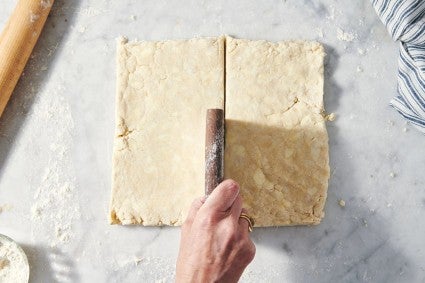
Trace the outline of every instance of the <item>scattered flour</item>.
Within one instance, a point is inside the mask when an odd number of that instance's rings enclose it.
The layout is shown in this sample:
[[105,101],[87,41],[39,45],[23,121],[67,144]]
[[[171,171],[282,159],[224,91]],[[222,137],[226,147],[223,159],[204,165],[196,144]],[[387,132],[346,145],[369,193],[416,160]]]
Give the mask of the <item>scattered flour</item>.
[[157,257],[151,257],[147,256],[142,258],[138,256],[121,255],[117,254],[112,262],[105,262],[109,274],[107,274],[111,282],[175,282],[175,261],[169,258]]
[[76,12],[79,14],[88,17],[95,17],[104,13],[108,11],[106,10],[100,10],[90,6],[85,7],[81,8]]
[[[43,88],[36,83],[28,83],[25,88],[24,97],[19,108],[28,116],[21,132],[22,149],[28,157],[26,170],[30,181],[28,213],[30,218],[28,239],[37,246],[33,255],[29,254],[31,261],[36,272],[48,272],[52,282],[76,282],[69,279],[71,272],[63,272],[71,267],[81,236],[80,222],[81,218],[78,190],[77,190],[75,169],[71,153],[74,142],[74,121],[72,116],[64,83],[65,78],[57,73],[48,76],[57,76],[54,80],[47,80]],[[30,61],[26,68],[31,71],[33,77],[45,76],[38,66],[47,65],[45,57],[41,57],[36,53],[32,55],[37,58],[37,65]],[[66,276],[68,280],[63,279]]]
[[337,28],[337,36],[338,40],[342,41],[351,42],[358,37],[357,36],[356,34],[355,34],[343,31],[341,28]]
[[[42,128],[25,132],[29,135],[28,139],[33,141],[27,146],[38,148],[44,156],[40,166],[45,166],[43,170],[34,177],[35,179],[33,191],[33,202],[31,208],[31,235],[33,240],[39,243],[44,243],[51,247],[63,246],[71,242],[74,238],[73,227],[78,224],[81,217],[80,212],[78,197],[76,193],[75,182],[70,155],[70,148],[72,144],[74,124],[68,104],[65,98],[62,94],[64,90],[62,86],[58,85],[54,90],[40,94],[39,100],[34,104],[30,120],[39,125],[46,125]],[[34,143],[39,135],[43,135],[49,139]]]
[[361,48],[357,48],[357,50],[358,54],[362,55],[366,54],[366,50],[365,50]]
[[316,28],[317,33],[318,37],[323,38],[324,36],[323,29],[321,28]]
[[52,4],[50,0],[41,0],[40,3],[41,7],[44,9],[48,8],[52,6]]
[[48,52],[47,57],[51,57],[54,54],[58,47],[59,43],[55,43],[57,44],[47,47]]
[[41,16],[32,12],[30,12],[30,22],[33,23],[37,21],[40,17]]
[[[216,136],[212,138],[215,140],[211,140],[212,144],[208,147],[206,147],[207,152],[205,158],[205,169],[207,173],[210,169],[211,170],[215,171],[215,169],[219,169],[221,172],[216,172],[220,177],[224,176],[224,168],[223,164],[224,156],[224,127],[222,124],[221,127],[216,129],[218,131]],[[210,189],[216,181],[211,175],[206,176],[206,187]],[[215,161],[220,161],[222,164],[216,164]],[[217,166],[220,168],[216,168],[213,166]]]
[[84,33],[87,29],[87,27],[85,26],[81,26],[81,25],[77,27],[78,32],[80,33]]
[[143,258],[141,257],[136,257],[135,255],[134,260],[134,262],[136,266],[143,261]]
[[335,7],[332,5],[329,6],[330,10],[329,13],[326,17],[327,19],[332,21],[335,20]]
[[28,260],[27,260],[26,256],[18,245],[7,237],[0,236],[0,282],[9,283],[21,283],[28,282],[29,272]]

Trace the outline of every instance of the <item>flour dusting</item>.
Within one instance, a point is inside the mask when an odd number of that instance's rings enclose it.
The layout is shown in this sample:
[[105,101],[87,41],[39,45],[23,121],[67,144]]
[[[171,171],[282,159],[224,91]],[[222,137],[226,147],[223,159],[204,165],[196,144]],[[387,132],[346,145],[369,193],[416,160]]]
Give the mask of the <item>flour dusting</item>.
[[32,12],[30,14],[30,22],[33,23],[37,21],[40,17],[41,16]]
[[353,33],[346,32],[340,28],[337,28],[337,36],[338,40],[342,41],[351,42],[358,37],[357,36],[357,35]]
[[[124,256],[116,255],[113,262],[109,262],[105,263],[109,272],[108,276],[110,281],[108,282],[135,282],[136,277],[138,282],[175,282],[175,261],[170,258],[147,256],[142,258],[137,256]],[[160,267],[161,272],[158,271]]]
[[[67,101],[63,96],[64,90],[62,86],[58,85],[51,91],[42,93],[34,105],[30,120],[39,125],[44,125],[40,128],[27,130],[27,140],[33,141],[27,145],[40,151],[44,155],[43,162],[39,164],[43,171],[36,174],[33,190],[33,202],[30,209],[32,222],[31,233],[32,239],[37,242],[43,242],[52,247],[56,247],[60,244],[66,244],[73,240],[73,227],[78,223],[81,216],[76,192],[75,179],[72,173],[72,164],[70,158],[70,151],[73,139],[74,122]],[[35,144],[41,134],[48,138]]]
[[52,6],[52,2],[49,0],[41,0],[40,2],[40,6],[44,9],[49,8]]
[[[224,127],[220,127],[222,128],[217,129],[218,133],[215,137],[211,147],[207,148],[206,156],[205,161],[205,168],[206,172],[209,172],[211,170],[215,171],[214,165],[219,167],[220,172],[217,172],[217,175],[223,177],[224,175],[224,163],[223,165],[224,159]],[[215,185],[216,180],[212,179],[208,174],[206,174],[206,187],[209,188],[213,185]],[[221,164],[216,164],[216,161],[221,161]]]

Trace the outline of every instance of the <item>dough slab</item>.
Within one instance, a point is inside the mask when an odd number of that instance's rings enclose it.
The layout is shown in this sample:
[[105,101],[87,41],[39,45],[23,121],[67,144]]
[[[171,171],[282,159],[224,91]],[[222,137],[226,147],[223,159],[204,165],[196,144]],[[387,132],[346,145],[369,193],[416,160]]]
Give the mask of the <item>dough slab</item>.
[[180,225],[185,219],[189,206],[194,198],[202,195],[204,190],[204,149],[206,108],[223,108],[224,94],[224,37],[208,39],[198,39],[175,41],[129,43],[123,40],[118,44],[116,130],[114,143],[112,193],[110,219],[110,223],[153,225]]
[[328,154],[328,137],[323,116],[323,60],[325,53],[320,43],[299,41],[275,43],[226,38],[226,128],[225,177],[237,180],[240,184],[245,206],[254,219],[256,226],[269,226],[318,224],[324,215],[323,210],[327,193],[329,175]]
[[[257,226],[318,224],[322,218],[329,177],[328,154],[328,138],[323,116],[323,67],[324,49],[319,43],[301,41],[272,43],[219,37],[215,38],[174,41],[129,43],[121,41],[118,47],[118,74],[116,128],[113,162],[113,181],[110,223],[153,225],[180,225],[184,220],[191,202],[194,198],[202,195],[204,187],[204,161],[205,115],[207,108],[223,108],[225,94],[226,138],[225,161],[225,177],[234,179],[240,183],[245,206],[253,217]],[[226,83],[224,91],[224,76]]]

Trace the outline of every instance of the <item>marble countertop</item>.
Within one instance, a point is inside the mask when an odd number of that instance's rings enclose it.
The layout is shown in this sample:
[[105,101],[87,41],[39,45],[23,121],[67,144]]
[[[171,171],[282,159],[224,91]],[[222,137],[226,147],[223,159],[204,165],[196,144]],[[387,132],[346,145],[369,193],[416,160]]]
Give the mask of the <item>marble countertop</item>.
[[[396,81],[398,45],[391,40],[368,0],[323,0],[319,1],[281,0],[266,1],[244,0],[229,1],[101,0],[73,1],[57,0],[33,54],[0,122],[0,232],[18,241],[27,253],[31,267],[30,282],[172,282],[180,229],[110,226],[107,221],[111,182],[111,159],[114,128],[115,69],[115,39],[123,34],[130,39],[149,40],[186,38],[227,34],[241,38],[275,40],[295,39],[318,40],[326,45],[327,57],[325,87],[326,112],[336,112],[336,120],[329,123],[331,175],[324,220],[319,226],[269,228],[257,229],[251,234],[257,246],[257,255],[242,277],[242,282],[425,282],[425,175],[424,136],[405,123],[388,104],[391,97],[396,96]],[[0,27],[4,25],[17,0],[2,1],[0,12]],[[345,207],[339,204],[340,200],[345,200]]]

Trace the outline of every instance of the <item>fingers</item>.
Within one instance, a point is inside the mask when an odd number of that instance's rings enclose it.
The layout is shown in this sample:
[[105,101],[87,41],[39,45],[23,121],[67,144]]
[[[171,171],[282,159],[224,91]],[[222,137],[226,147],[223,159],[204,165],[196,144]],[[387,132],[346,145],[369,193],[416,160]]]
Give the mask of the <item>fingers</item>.
[[223,212],[228,211],[233,204],[239,194],[239,185],[234,181],[229,179],[224,181],[218,185],[207,199],[204,204],[205,209],[217,212]]
[[197,198],[193,201],[189,210],[188,215],[185,222],[187,223],[185,224],[191,224],[193,221],[198,211],[204,203],[205,201],[205,196],[204,196]]
[[239,195],[236,198],[231,208],[230,213],[230,217],[233,219],[234,223],[237,223],[241,214],[242,210],[242,205],[243,203],[242,198],[239,193]]

